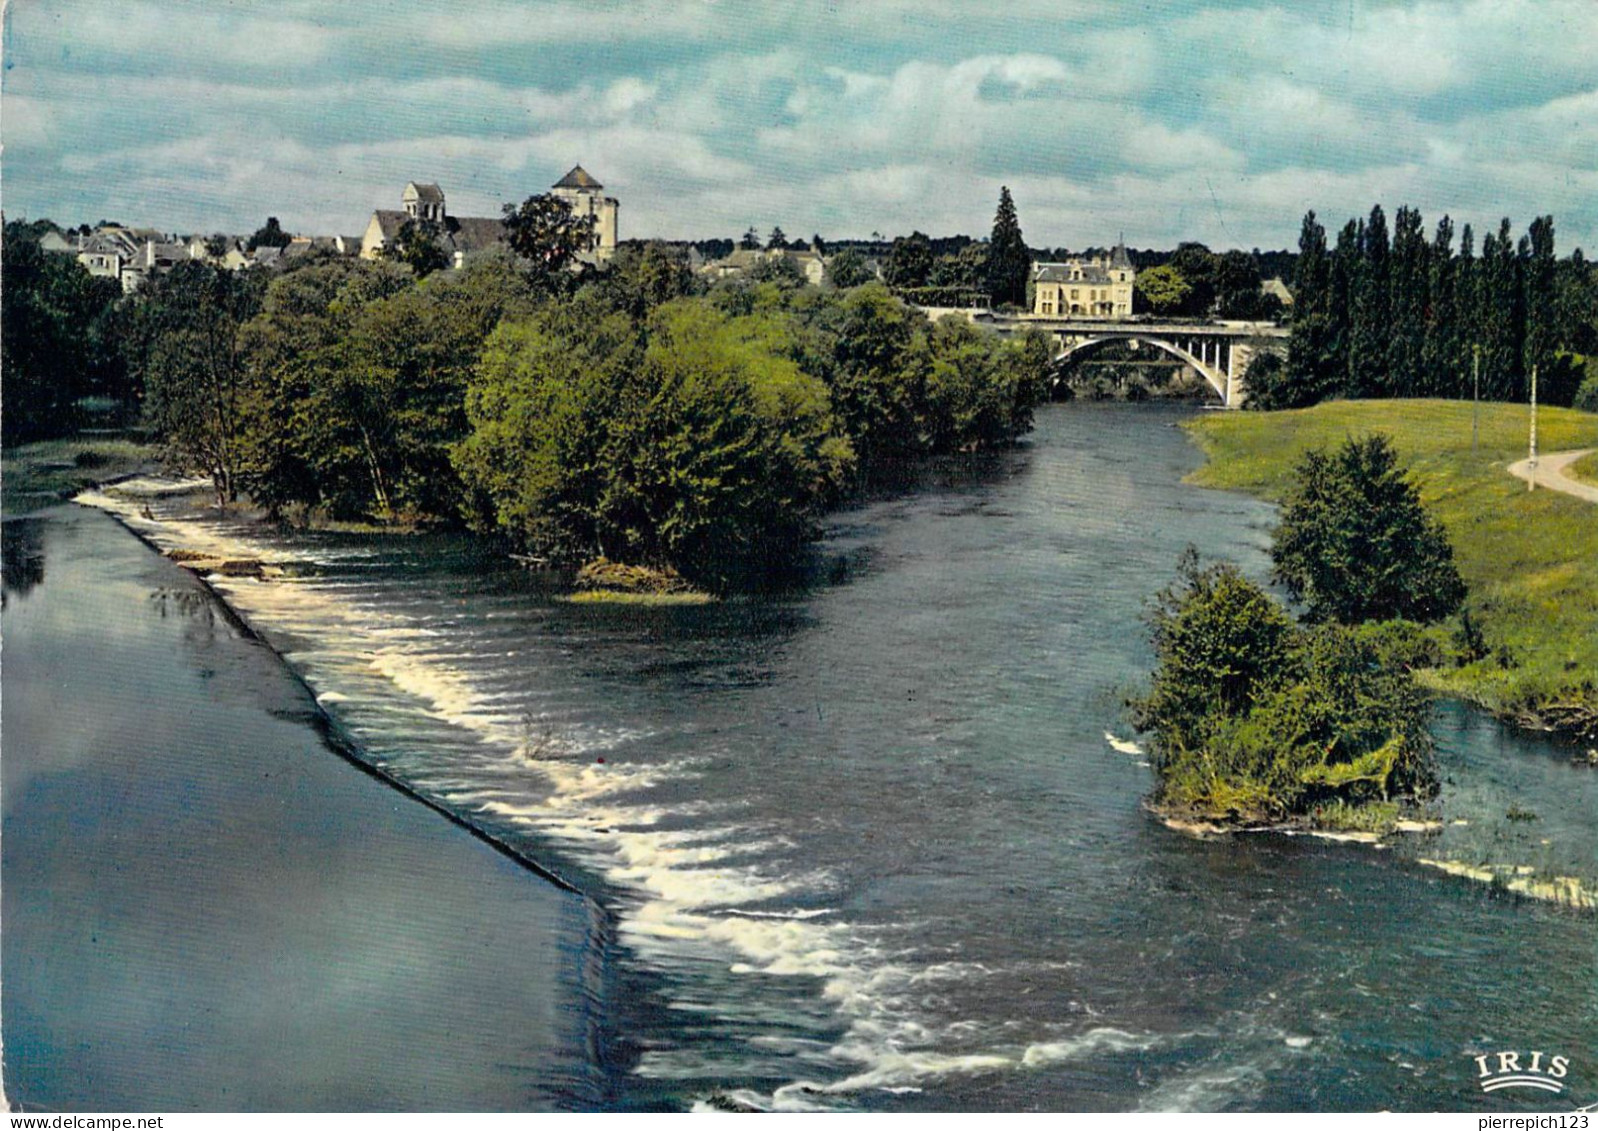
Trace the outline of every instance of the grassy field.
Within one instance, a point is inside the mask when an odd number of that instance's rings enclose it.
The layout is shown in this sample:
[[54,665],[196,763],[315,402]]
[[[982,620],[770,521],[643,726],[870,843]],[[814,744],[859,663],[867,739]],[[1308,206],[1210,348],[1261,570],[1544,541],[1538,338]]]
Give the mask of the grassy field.
[[1598,484],[1598,450],[1585,456],[1566,467],[1566,474],[1570,477],[1583,482]]
[[[1400,400],[1335,402],[1291,412],[1206,414],[1188,427],[1210,459],[1191,479],[1205,486],[1242,490],[1272,500],[1281,498],[1300,454],[1309,447],[1335,447],[1347,437],[1386,433],[1410,471],[1423,500],[1445,525],[1470,594],[1466,605],[1483,629],[1491,656],[1463,666],[1450,664],[1425,674],[1427,684],[1529,723],[1573,712],[1577,719],[1598,720],[1598,505],[1548,490],[1531,491],[1504,468],[1527,454],[1528,412],[1526,405],[1482,404],[1478,447],[1472,448],[1472,404],[1452,401]],[[1598,446],[1598,414],[1543,407],[1539,413],[1539,449],[1544,452]],[[1439,639],[1450,641],[1452,624],[1438,630]]]
[[57,503],[96,483],[130,474],[157,465],[157,452],[153,446],[125,439],[83,437],[43,441],[6,449],[0,459],[0,511],[9,516],[23,514]]

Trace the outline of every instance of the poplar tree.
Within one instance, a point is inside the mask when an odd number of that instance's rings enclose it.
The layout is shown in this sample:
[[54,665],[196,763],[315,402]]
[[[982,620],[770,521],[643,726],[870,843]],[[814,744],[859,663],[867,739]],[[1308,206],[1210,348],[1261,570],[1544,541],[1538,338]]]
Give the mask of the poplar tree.
[[1372,208],[1369,218],[1359,229],[1359,258],[1355,267],[1349,355],[1351,396],[1387,396],[1393,390],[1388,367],[1390,246],[1385,215],[1379,204]]
[[1525,242],[1526,254],[1522,255],[1524,325],[1523,370],[1527,375],[1536,367],[1546,376],[1554,356],[1557,306],[1553,216],[1540,216],[1531,223]]
[[990,298],[995,305],[1024,303],[1031,262],[1031,256],[1023,238],[1016,211],[1009,189],[1002,187],[989,243],[985,274]]
[[1308,211],[1302,221],[1293,284],[1294,310],[1286,367],[1286,379],[1282,386],[1272,390],[1267,403],[1257,397],[1257,390],[1251,390],[1250,402],[1265,408],[1293,407],[1315,403],[1324,395],[1332,359],[1331,346],[1332,332],[1330,280],[1331,264],[1326,243],[1326,233],[1313,211]]
[[1461,354],[1456,296],[1456,266],[1453,256],[1453,227],[1451,218],[1445,215],[1438,223],[1429,256],[1426,285],[1426,304],[1422,360],[1422,374],[1419,391],[1428,396],[1460,396],[1469,394],[1468,388],[1461,389]]
[[1416,396],[1422,388],[1422,355],[1425,337],[1428,282],[1427,262],[1428,249],[1419,212],[1403,205],[1395,215],[1391,261],[1389,315],[1390,334],[1387,353],[1388,390],[1396,396]]
[[1483,398],[1504,401],[1525,399],[1525,384],[1522,371],[1523,335],[1523,298],[1520,280],[1520,265],[1512,239],[1510,220],[1502,218],[1498,232],[1483,237],[1477,292],[1478,317],[1480,321],[1482,345],[1481,384]]
[[1330,332],[1328,340],[1330,364],[1326,377],[1325,391],[1327,396],[1355,396],[1349,355],[1352,349],[1352,316],[1354,289],[1361,239],[1361,224],[1351,218],[1339,232],[1332,259],[1329,275],[1329,292]]

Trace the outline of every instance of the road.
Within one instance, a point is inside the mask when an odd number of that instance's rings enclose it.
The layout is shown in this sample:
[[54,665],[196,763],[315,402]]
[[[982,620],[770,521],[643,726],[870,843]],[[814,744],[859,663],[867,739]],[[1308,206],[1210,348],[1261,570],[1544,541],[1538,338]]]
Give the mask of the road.
[[1550,453],[1540,456],[1536,463],[1534,481],[1531,467],[1532,460],[1522,460],[1510,465],[1508,469],[1509,473],[1521,479],[1535,482],[1536,486],[1563,492],[1598,504],[1598,486],[1582,483],[1567,476],[1564,471],[1567,465],[1597,449],[1589,448]]

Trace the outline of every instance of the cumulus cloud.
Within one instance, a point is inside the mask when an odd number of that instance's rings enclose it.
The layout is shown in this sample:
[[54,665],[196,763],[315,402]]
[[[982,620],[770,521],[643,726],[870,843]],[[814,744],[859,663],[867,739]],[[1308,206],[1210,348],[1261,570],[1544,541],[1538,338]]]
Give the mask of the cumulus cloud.
[[731,236],[751,225],[825,234],[985,232],[1001,183],[1014,189],[1027,237],[1037,245],[1099,245],[1121,230],[1137,246],[1197,238],[1218,246],[1290,246],[1306,208],[1337,221],[1380,201],[1483,224],[1555,213],[1562,247],[1598,244],[1598,90],[1588,52],[1598,37],[1598,7],[1589,0],[1175,0],[1118,6],[1080,0],[1014,0],[999,19],[951,0],[593,2],[468,0],[428,12],[393,0],[130,0],[112,7],[89,0],[17,0],[7,7],[3,138],[8,212],[76,221],[109,215],[175,229],[251,229],[270,213],[302,232],[355,232],[411,178],[440,180],[457,214],[482,214],[544,187],[579,160],[623,200],[623,235]]

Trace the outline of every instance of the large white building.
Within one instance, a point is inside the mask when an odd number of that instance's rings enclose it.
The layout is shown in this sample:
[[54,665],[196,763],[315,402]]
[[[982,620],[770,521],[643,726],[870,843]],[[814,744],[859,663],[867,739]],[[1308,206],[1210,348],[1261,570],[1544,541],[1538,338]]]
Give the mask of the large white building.
[[1131,316],[1135,272],[1123,243],[1118,242],[1111,253],[1090,259],[1078,258],[1056,263],[1036,263],[1033,268],[1034,297],[1033,314],[1039,315],[1093,318],[1115,318]]

